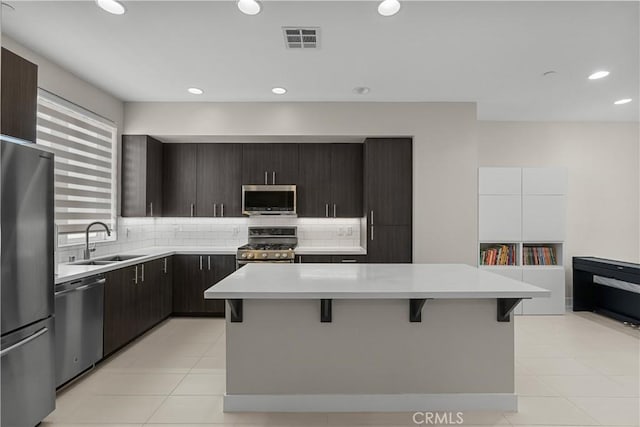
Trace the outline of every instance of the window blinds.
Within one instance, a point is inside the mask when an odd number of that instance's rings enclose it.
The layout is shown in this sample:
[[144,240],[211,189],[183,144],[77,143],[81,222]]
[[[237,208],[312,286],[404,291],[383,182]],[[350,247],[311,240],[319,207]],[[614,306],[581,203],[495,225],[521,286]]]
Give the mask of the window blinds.
[[86,226],[93,221],[104,221],[111,229],[115,229],[115,192],[114,185],[115,165],[114,152],[117,130],[114,124],[78,106],[40,89],[38,96],[37,129],[37,143],[55,154],[55,216],[59,234],[84,233]]

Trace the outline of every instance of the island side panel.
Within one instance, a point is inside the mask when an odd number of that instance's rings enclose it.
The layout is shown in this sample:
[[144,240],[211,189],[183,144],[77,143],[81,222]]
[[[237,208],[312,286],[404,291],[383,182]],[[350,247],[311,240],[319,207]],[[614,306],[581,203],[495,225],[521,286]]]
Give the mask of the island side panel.
[[243,323],[231,323],[227,313],[226,331],[227,361],[227,395],[384,394],[506,393],[514,393],[514,335],[513,322],[496,322],[496,299],[427,300],[422,312],[422,323],[409,323],[409,300],[333,300],[333,318],[331,323],[320,323],[320,300],[268,300],[244,300]]

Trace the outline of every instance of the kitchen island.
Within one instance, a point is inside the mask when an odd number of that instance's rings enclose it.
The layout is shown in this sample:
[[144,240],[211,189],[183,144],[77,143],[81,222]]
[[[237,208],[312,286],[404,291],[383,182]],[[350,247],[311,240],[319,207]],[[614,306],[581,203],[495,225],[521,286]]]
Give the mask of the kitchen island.
[[514,390],[514,329],[510,313],[522,298],[549,297],[549,291],[469,266],[454,264],[263,264],[245,266],[205,291],[205,298],[226,299],[226,393],[224,397],[224,410],[230,412],[254,411],[349,412],[372,411],[497,410],[512,411],[517,409],[517,397]]

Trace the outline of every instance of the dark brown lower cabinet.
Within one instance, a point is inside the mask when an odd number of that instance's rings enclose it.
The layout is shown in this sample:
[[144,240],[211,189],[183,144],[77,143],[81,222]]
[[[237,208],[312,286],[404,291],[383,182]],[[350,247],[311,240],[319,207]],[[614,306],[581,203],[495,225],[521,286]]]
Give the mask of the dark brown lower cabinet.
[[137,286],[135,282],[137,275],[137,270],[134,266],[111,271],[105,274],[106,280],[104,291],[104,324],[103,353],[105,356],[110,354],[130,341],[137,336],[136,326],[137,324]]
[[367,258],[367,263],[412,263],[412,226],[390,226],[384,225],[378,226],[368,227]]
[[164,319],[170,316],[173,310],[173,257],[166,257],[162,259],[160,284],[161,304],[161,318]]
[[204,291],[235,270],[235,257],[231,255],[178,255],[174,257],[173,284],[173,313],[180,315],[207,315],[224,316],[224,300],[204,300]]
[[103,354],[108,355],[129,342],[167,317],[171,312],[163,308],[163,278],[165,287],[170,285],[164,276],[164,263],[162,258],[141,264],[112,271],[105,274],[106,278],[104,308],[104,325]]

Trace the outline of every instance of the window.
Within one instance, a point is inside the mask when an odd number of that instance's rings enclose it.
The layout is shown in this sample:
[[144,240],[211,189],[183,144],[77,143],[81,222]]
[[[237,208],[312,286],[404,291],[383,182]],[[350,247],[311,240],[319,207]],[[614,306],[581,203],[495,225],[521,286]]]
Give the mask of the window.
[[[115,148],[117,129],[113,123],[91,112],[43,90],[39,90],[38,97],[37,126],[37,143],[55,154],[55,218],[58,231],[58,243],[62,245],[67,244],[81,243],[87,225],[94,221],[102,221],[115,231],[116,222],[115,159]],[[97,228],[91,236],[94,240],[106,239],[106,233]]]

